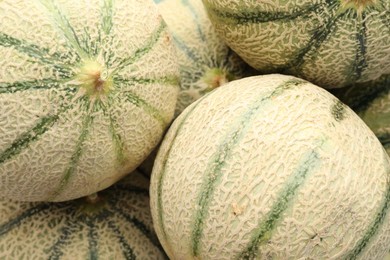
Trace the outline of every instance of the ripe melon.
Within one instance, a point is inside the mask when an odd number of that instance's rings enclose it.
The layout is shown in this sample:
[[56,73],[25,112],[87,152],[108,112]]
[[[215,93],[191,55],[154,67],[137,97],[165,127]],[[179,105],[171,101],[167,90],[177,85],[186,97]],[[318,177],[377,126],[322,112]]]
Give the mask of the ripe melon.
[[6,199],[0,200],[0,210],[1,214],[0,225],[0,259],[70,259],[74,260],[83,259],[167,259],[153,230],[152,220],[150,215],[148,190],[149,180],[136,172],[109,188],[98,193],[97,197],[91,196],[72,201],[52,203],[32,202],[17,202]]
[[390,156],[390,75],[385,75],[379,79],[368,83],[356,84],[349,87],[335,90],[334,94],[353,109],[357,113],[376,135]]
[[80,197],[108,187],[142,162],[158,143],[173,117],[178,91],[178,80],[179,74],[174,47],[165,23],[151,0],[140,1],[136,0],[36,0],[26,1],[2,0],[0,4],[0,183],[1,195],[9,199],[35,201],[43,200],[62,201]]
[[151,208],[155,230],[170,259],[378,259],[382,259],[390,248],[390,159],[373,133],[354,112],[327,91],[299,78],[277,74],[263,76],[249,77],[231,82],[215,90],[192,104],[174,121],[162,143],[155,162],[151,179]]
[[390,74],[390,26],[389,22],[390,0],[304,0],[298,1],[294,0],[256,1],[228,0],[204,0],[205,5],[211,19],[217,31],[230,47],[248,63],[263,73],[277,72],[302,77],[322,87],[333,88],[350,85],[356,82],[363,82],[376,79],[383,74]]
[[170,31],[177,50],[178,60],[180,68],[180,90],[176,107],[176,116],[180,113],[190,104],[208,92],[231,80],[243,77],[249,72],[248,67],[217,35],[214,29],[203,5],[201,0],[154,0],[158,5],[159,10],[167,24]]

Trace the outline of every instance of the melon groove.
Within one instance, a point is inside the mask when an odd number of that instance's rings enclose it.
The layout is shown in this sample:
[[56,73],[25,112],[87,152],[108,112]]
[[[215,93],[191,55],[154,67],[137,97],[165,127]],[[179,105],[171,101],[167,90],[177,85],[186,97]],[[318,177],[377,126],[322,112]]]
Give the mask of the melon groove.
[[0,140],[0,187],[4,197],[17,200],[40,201],[44,200],[63,201],[87,195],[108,187],[137,167],[157,145],[173,117],[178,91],[179,72],[174,47],[165,23],[152,1],[95,0],[91,1],[36,0],[23,3],[8,0],[0,2],[0,16],[4,18],[0,26],[0,56],[4,57],[0,62],[0,121],[2,122]]
[[390,198],[390,159],[375,136],[354,112],[326,91],[303,80],[289,76],[277,75],[269,75],[247,78],[231,82],[203,97],[185,109],[172,125],[161,144],[153,169],[151,180],[151,207],[155,230],[170,259],[254,259],[273,258],[277,259],[300,258],[382,259],[389,250],[390,230],[389,202]]

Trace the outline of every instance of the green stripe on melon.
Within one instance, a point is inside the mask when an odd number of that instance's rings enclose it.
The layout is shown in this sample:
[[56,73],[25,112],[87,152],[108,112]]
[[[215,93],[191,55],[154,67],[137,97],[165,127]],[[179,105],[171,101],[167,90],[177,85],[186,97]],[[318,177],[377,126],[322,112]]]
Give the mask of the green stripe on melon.
[[81,197],[107,187],[138,166],[157,145],[173,117],[177,97],[179,73],[174,48],[165,24],[153,2],[98,0],[88,1],[38,0],[23,3],[8,1],[0,1],[0,15],[3,19],[0,25],[0,80],[0,129],[0,188],[4,197],[17,200],[36,201],[45,200],[60,201]]
[[388,13],[390,9],[390,2],[386,0],[360,0],[352,1],[348,0],[294,1],[283,1],[279,0],[270,2],[256,1],[224,0],[211,1],[205,0],[204,3],[212,22],[218,33],[231,48],[250,65],[262,72],[266,73],[275,72],[291,74],[304,78],[322,87],[333,88],[350,85],[356,82],[364,82],[375,79],[384,74],[390,74],[390,54],[388,50],[390,46],[390,25]]
[[178,115],[190,104],[208,92],[231,80],[239,78],[249,74],[248,66],[232,51],[226,45],[217,35],[208,17],[205,9],[201,1],[197,0],[154,0],[158,5],[159,10],[167,24],[172,36],[177,52],[181,78],[179,95],[175,114]]
[[57,203],[43,203],[17,202],[4,199],[0,201],[0,209],[2,216],[0,223],[0,259],[11,259],[141,259],[167,259],[161,247],[153,230],[152,221],[149,209],[149,200],[148,191],[149,181],[139,173],[136,172],[111,187],[98,193],[97,197],[91,196],[72,201]]
[[376,135],[390,155],[390,75],[385,75],[380,78],[372,82],[361,84],[356,84],[345,88],[339,89],[334,91],[334,94],[353,109],[357,113]]
[[332,259],[382,259],[389,250],[390,240],[390,159],[375,136],[353,111],[326,91],[298,78],[275,74],[248,78],[233,81],[211,92],[185,109],[172,125],[162,143],[155,162],[151,179],[151,207],[155,230],[168,256],[173,259],[262,259],[266,258],[285,259],[294,258]]

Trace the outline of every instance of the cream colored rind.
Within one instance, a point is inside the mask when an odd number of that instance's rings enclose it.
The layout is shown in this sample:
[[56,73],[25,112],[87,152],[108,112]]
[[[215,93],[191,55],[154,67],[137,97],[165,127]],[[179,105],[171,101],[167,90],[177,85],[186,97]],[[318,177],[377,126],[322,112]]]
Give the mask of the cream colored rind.
[[[202,1],[196,0],[154,0],[158,4],[158,8],[168,26],[173,38],[177,52],[181,78],[180,88],[175,115],[179,114],[190,104],[208,92],[221,85],[231,80],[240,78],[244,76],[248,67],[223,41],[217,34],[207,14]],[[214,87],[208,80],[217,82]],[[219,74],[212,71],[216,69],[220,69]]]
[[346,104],[352,108],[363,120],[375,134],[384,146],[388,154],[390,154],[390,75],[385,75],[377,80],[361,84],[356,84],[340,89],[334,90],[334,94],[342,100]]
[[[50,0],[12,1],[0,1],[0,57],[0,170],[0,197],[16,200],[33,201],[63,201],[84,196],[106,188],[137,167],[157,145],[173,116],[177,98],[179,74],[175,51],[166,25],[152,1],[113,1],[109,0],[75,1]],[[86,96],[75,80],[80,67],[90,59],[104,66],[106,74],[113,78],[113,89],[102,99]],[[27,89],[21,90],[17,88],[18,81],[27,84]],[[47,83],[30,83],[36,80]]]
[[[17,202],[5,199],[0,201],[1,218],[0,223],[0,259],[17,259],[21,260],[34,259],[67,259],[71,260],[94,259],[166,259],[165,255],[153,230],[152,220],[150,215],[148,191],[149,181],[136,171],[116,185],[98,194],[98,198],[103,199],[105,204],[95,206],[85,202],[85,198],[73,201],[57,203],[43,203]],[[89,211],[85,207],[92,207]],[[92,212],[94,206],[96,211]]]
[[342,1],[307,0],[297,1],[251,1],[229,0],[205,0],[204,3],[217,32],[232,49],[249,64],[263,73],[280,72],[290,74],[304,78],[324,88],[337,88],[350,85],[356,82],[365,82],[390,73],[390,30],[387,17],[390,9],[390,2],[386,0],[376,0],[361,10],[352,7],[346,8]]
[[[249,254],[249,259],[344,259],[356,254],[358,259],[382,259],[389,250],[390,240],[390,215],[389,211],[390,187],[390,159],[373,133],[354,112],[323,89],[293,77],[280,75],[269,75],[247,78],[231,82],[191,105],[176,119],[164,139],[156,158],[151,180],[151,209],[156,232],[170,259],[235,259]],[[271,227],[257,243],[252,241],[262,225]],[[212,189],[207,197],[207,192],[201,193],[207,187],[206,183],[211,183]],[[286,195],[289,188],[294,187],[293,195]]]

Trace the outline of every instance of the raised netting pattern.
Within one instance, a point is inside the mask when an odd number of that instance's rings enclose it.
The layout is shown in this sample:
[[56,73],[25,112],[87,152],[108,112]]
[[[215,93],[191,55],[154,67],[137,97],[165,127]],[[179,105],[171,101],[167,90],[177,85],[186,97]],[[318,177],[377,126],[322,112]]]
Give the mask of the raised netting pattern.
[[371,1],[325,0],[273,1],[205,0],[204,3],[216,30],[229,46],[235,51],[249,64],[263,73],[275,72],[292,74],[306,79],[324,88],[337,88],[349,85],[355,82],[363,82],[376,79],[382,75],[390,73],[390,48],[388,18],[388,11],[390,7],[390,2],[386,0]]
[[91,1],[56,1],[52,0],[12,1],[0,1],[0,16],[2,20],[0,26],[0,88],[0,187],[3,196],[17,200],[46,200],[61,201],[75,198],[92,193],[107,187],[139,165],[158,143],[173,117],[177,97],[179,73],[174,48],[166,25],[152,1],[95,0]]
[[87,203],[85,198],[73,201],[56,203],[38,203],[20,202],[4,199],[0,200],[0,212],[2,212],[0,223],[0,259],[7,259],[97,259],[167,259],[161,247],[154,232],[150,213],[148,192],[149,180],[137,172],[133,172],[131,175],[108,189],[98,193],[97,201],[93,203]]
[[354,112],[326,91],[300,79],[279,75],[270,75],[243,79],[231,83],[189,106],[172,126],[162,144],[153,169],[151,191],[151,205],[156,231],[169,256],[176,258],[229,259],[237,257],[278,258],[346,258],[358,255],[363,259],[379,259],[384,256],[390,236],[390,219],[388,209],[390,190],[388,179],[390,160],[376,137]]

